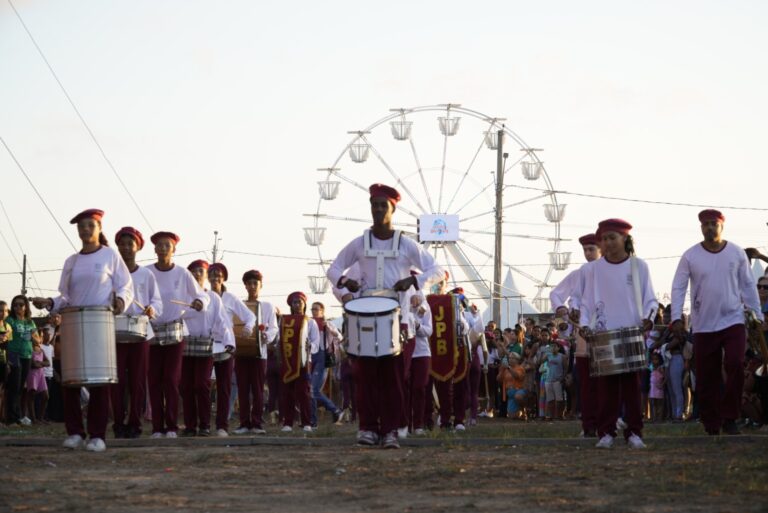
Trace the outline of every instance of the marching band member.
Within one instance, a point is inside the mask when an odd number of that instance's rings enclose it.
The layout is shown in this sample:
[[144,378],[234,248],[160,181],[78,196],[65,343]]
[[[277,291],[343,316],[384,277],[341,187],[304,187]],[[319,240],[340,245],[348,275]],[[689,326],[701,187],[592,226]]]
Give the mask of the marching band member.
[[[651,329],[653,315],[658,308],[647,264],[634,256],[633,241],[629,233],[633,225],[621,219],[608,219],[599,223],[596,235],[601,242],[603,257],[588,264],[583,269],[583,289],[580,295],[580,325],[596,332],[634,327],[642,320],[644,332]],[[641,437],[643,424],[640,402],[640,371],[598,377],[598,434],[600,438],[596,448],[612,448],[616,434],[616,424],[622,405],[624,408],[624,419],[627,425],[624,435],[630,447],[638,449],[645,447]]]
[[[597,401],[596,379],[589,376],[589,357],[576,353],[575,358],[575,368],[578,378],[582,428],[582,437],[595,437],[597,433]],[[577,320],[579,315],[579,300],[578,296],[582,287],[581,282],[582,270],[586,264],[568,274],[550,293],[550,301],[556,316],[565,318],[569,317],[568,307],[570,306],[570,318]],[[579,238],[585,259],[589,263],[601,257],[600,247],[596,235],[590,233]]]
[[[685,336],[685,329],[681,317],[687,289],[690,281],[691,295],[691,314],[695,364],[696,386],[701,420],[707,433],[711,435],[718,435],[721,429],[728,434],[740,434],[736,422],[740,415],[744,373],[743,369],[746,337],[744,309],[752,310],[760,321],[764,320],[754,278],[745,251],[738,246],[722,238],[724,215],[717,210],[707,209],[698,214],[704,240],[687,250],[682,256],[673,279],[671,304],[672,328],[678,336]],[[722,373],[723,367],[726,375],[724,384]]]
[[464,344],[463,353],[463,361],[459,362],[460,368],[452,380],[453,413],[454,421],[454,430],[458,432],[466,431],[465,422],[466,412],[469,400],[470,391],[469,368],[471,364],[471,349],[469,341],[470,329],[482,329],[482,319],[477,311],[471,312],[462,287],[457,287],[450,292],[458,297],[461,313],[461,331],[459,336],[460,344]]
[[[146,395],[148,340],[121,344],[119,339],[116,348],[118,383],[110,386],[115,438],[138,438],[142,431],[141,417],[144,409]],[[133,285],[134,301],[124,312],[130,316],[146,316],[151,320],[162,312],[162,300],[154,274],[145,267],[139,266],[136,262],[136,255],[144,246],[143,235],[134,227],[122,227],[114,237],[119,252],[131,274]],[[128,422],[125,423],[126,406],[125,401],[126,387],[130,396]],[[152,337],[151,326],[148,326],[148,339]]]
[[411,415],[410,423],[412,423],[414,435],[423,437],[426,433],[424,428],[427,387],[429,381],[429,374],[431,355],[429,339],[433,332],[432,323],[432,314],[429,306],[422,292],[418,291],[410,297],[410,311],[415,324],[415,337],[416,341],[411,363],[408,389],[410,393]]
[[162,313],[157,315],[152,324],[155,336],[150,341],[148,365],[148,383],[152,414],[153,438],[176,438],[178,427],[178,410],[179,388],[181,377],[184,341],[165,340],[163,334],[181,325],[183,336],[189,335],[183,317],[186,309],[191,308],[199,312],[203,311],[210,302],[210,297],[203,290],[188,270],[173,263],[172,259],[180,237],[172,232],[162,231],[152,235],[150,239],[154,246],[158,261],[148,268],[155,276],[160,292],[163,304]]
[[[197,283],[209,297],[210,303],[204,311],[192,310],[184,313],[184,319],[189,335],[185,342],[185,353],[182,360],[181,396],[182,394],[185,427],[183,436],[210,436],[211,399],[210,392],[214,352],[234,352],[235,341],[230,328],[231,322],[228,317],[222,300],[216,292],[203,289],[211,267],[205,260],[196,260],[188,265],[187,269],[194,277]],[[205,347],[205,354],[199,354],[197,349],[198,341],[202,341],[201,347]],[[217,435],[220,428],[217,424]],[[216,403],[220,407],[222,403]],[[228,401],[223,404],[228,405]]]
[[[256,369],[257,363],[254,358],[252,369],[235,359],[234,367],[237,383],[240,409],[240,426],[234,434],[244,434],[250,431],[256,434],[266,434],[261,425],[263,405],[263,387],[265,370],[259,373],[263,369]],[[225,317],[229,328],[234,334],[250,338],[255,332],[257,317],[242,300],[226,290],[224,282],[228,280],[228,269],[221,263],[213,263],[209,268],[208,277],[212,290],[220,296],[226,311]],[[217,387],[217,404],[230,405],[230,395],[232,389],[231,385]],[[228,408],[217,409],[217,430],[228,430]],[[250,392],[254,395],[253,409],[250,405]],[[234,315],[242,325],[234,326]],[[220,354],[221,350],[215,347],[214,352]],[[253,391],[248,385],[253,381]],[[245,390],[245,395],[239,393],[240,390]],[[241,333],[234,333],[237,329]],[[248,372],[253,369],[253,373]]]
[[327,323],[324,316],[325,308],[322,302],[313,302],[311,309],[312,317],[318,327],[320,334],[318,344],[311,347],[311,397],[310,418],[312,427],[317,427],[317,413],[318,401],[327,411],[332,413],[333,423],[338,425],[342,416],[342,410],[335,405],[332,400],[323,394],[322,390],[325,383],[327,374],[326,361],[326,355],[330,354],[335,356],[335,350],[341,339],[341,335],[332,323]]
[[[414,285],[418,290],[443,276],[443,272],[432,257],[412,239],[399,236],[392,226],[391,220],[401,196],[394,188],[380,184],[374,184],[369,189],[373,226],[361,236],[354,239],[341,251],[327,271],[328,279],[340,289],[355,294],[361,291],[380,289],[392,289],[397,292],[404,292]],[[358,442],[363,445],[377,445],[382,436],[385,448],[399,448],[397,430],[402,416],[403,386],[400,360],[403,356],[359,357],[355,359],[358,395],[359,399],[358,408],[360,427]],[[359,266],[360,280],[349,279],[345,274],[356,262]],[[403,304],[401,296],[401,312],[407,312],[408,304]],[[410,274],[412,268],[422,272],[417,277]],[[393,247],[394,240],[398,242],[398,247]]]
[[320,334],[317,325],[314,320],[306,316],[306,303],[307,299],[304,293],[298,291],[290,294],[286,300],[290,308],[290,315],[282,316],[280,330],[280,351],[282,359],[281,371],[282,375],[281,400],[281,408],[284,416],[282,432],[291,432],[295,413],[296,405],[299,409],[301,424],[304,432],[312,432],[310,413],[310,393],[308,365],[310,348],[319,345]]
[[[107,238],[103,235],[101,221],[105,212],[97,209],[89,209],[78,214],[69,222],[77,225],[78,235],[82,243],[81,251],[69,257],[65,262],[59,285],[60,296],[53,298],[34,298],[33,302],[38,309],[44,307],[55,312],[67,307],[94,306],[111,306],[116,314],[121,314],[133,299],[133,286],[129,270],[117,252],[108,246]],[[87,451],[102,452],[107,448],[104,441],[108,422],[109,386],[88,387],[90,395],[87,415],[89,440],[86,446]],[[80,387],[65,387],[63,391],[65,422],[68,437],[62,445],[73,450],[83,446],[85,435],[80,399]]]

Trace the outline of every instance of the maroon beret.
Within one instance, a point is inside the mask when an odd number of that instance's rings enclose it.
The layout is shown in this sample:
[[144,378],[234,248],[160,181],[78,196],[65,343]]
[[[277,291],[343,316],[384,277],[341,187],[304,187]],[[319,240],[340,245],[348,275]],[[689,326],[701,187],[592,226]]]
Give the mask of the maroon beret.
[[628,235],[630,230],[632,229],[632,225],[623,219],[611,218],[600,222],[596,234],[599,239],[604,232],[615,232],[624,235]]
[[228,281],[228,271],[224,264],[220,263],[221,262],[218,262],[211,264],[208,269],[210,275],[214,270],[218,270],[222,273],[224,281]]
[[201,267],[205,269],[209,269],[209,265],[207,261],[200,259],[199,259],[190,263],[187,267],[188,270],[191,271],[196,268]]
[[244,283],[250,280],[255,279],[259,281],[263,281],[263,277],[261,272],[257,270],[250,270],[246,272],[245,272],[242,278],[243,283]]
[[378,183],[370,186],[369,188],[370,198],[379,197],[386,197],[394,206],[400,201],[401,197],[397,190],[389,186],[382,184]]
[[150,239],[153,244],[156,244],[159,240],[163,238],[167,238],[171,240],[174,244],[174,246],[177,245],[180,240],[179,236],[172,232],[166,231],[160,231],[152,235]]
[[78,223],[81,219],[91,218],[95,220],[100,222],[104,215],[104,211],[97,209],[88,209],[81,212],[74,217],[70,220],[70,224],[74,224]]
[[593,233],[588,234],[584,235],[578,239],[579,243],[583,246],[592,245],[598,246],[598,241],[597,236]]
[[293,301],[296,299],[301,299],[306,305],[307,299],[306,295],[302,292],[300,291],[296,291],[288,295],[287,300],[288,305],[291,306]]
[[142,234],[136,229],[132,227],[123,227],[116,233],[115,238],[115,243],[117,244],[123,236],[127,235],[133,237],[137,243],[139,250],[141,250],[144,246],[144,240]]
[[724,215],[720,211],[713,209],[707,209],[702,211],[698,214],[698,218],[700,222],[702,222],[714,220],[723,223],[725,219]]

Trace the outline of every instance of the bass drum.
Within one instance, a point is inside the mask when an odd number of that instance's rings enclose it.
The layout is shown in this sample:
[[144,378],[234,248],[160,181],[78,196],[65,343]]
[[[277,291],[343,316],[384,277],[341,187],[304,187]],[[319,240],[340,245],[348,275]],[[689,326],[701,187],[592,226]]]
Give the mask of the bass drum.
[[114,384],[118,382],[117,375],[115,329],[114,316],[110,307],[89,307],[64,308],[61,312],[61,372],[63,385],[72,387]]

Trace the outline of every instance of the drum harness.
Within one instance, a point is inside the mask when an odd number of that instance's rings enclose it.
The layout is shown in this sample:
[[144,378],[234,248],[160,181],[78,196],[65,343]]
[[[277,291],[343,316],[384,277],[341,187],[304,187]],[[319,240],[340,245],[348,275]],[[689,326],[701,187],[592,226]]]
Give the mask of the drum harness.
[[[392,239],[392,245],[390,249],[373,249],[372,242],[373,235],[371,230],[365,230],[364,235],[364,257],[376,258],[376,283],[375,290],[380,291],[385,290],[383,285],[384,275],[384,266],[385,258],[397,258],[399,255],[399,251],[401,234],[401,230],[395,230]],[[378,324],[374,322],[374,336],[376,352],[378,353]],[[360,329],[358,316],[358,333]],[[394,347],[394,341],[391,341],[391,346]]]

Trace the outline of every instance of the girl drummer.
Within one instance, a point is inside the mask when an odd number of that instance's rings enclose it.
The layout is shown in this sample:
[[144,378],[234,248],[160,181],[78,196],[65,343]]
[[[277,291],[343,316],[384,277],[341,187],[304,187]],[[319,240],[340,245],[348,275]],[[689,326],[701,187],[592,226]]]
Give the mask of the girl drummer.
[[[585,334],[591,331],[599,332],[636,327],[642,321],[644,332],[652,328],[651,320],[658,308],[647,264],[634,256],[633,240],[629,233],[632,227],[628,222],[618,219],[609,219],[600,222],[596,236],[601,242],[603,257],[586,265],[582,282],[580,320],[581,326],[588,327]],[[630,448],[640,449],[645,447],[642,438],[642,418],[640,402],[640,371],[598,377],[597,383],[598,405],[597,417],[599,441],[596,448],[612,448],[616,434],[616,423],[623,406],[626,425],[624,436]]]
[[[212,336],[214,343],[206,355],[184,355],[182,366],[181,393],[182,394],[185,426],[184,436],[210,436],[211,399],[210,394],[214,346],[221,352],[231,353],[234,349],[234,338],[230,329],[230,323],[221,299],[214,291],[206,291],[210,299],[209,307],[204,312],[190,311],[184,315],[190,337],[206,338]],[[204,287],[208,275],[209,265],[205,260],[194,260],[187,268],[194,277],[200,287]],[[227,411],[228,401],[216,402],[220,410]]]
[[[104,212],[97,209],[88,209],[75,216],[69,223],[77,225],[78,235],[82,243],[81,251],[69,257],[65,262],[59,285],[60,296],[53,298],[34,298],[35,307],[58,311],[67,307],[97,307],[111,306],[116,314],[121,314],[133,299],[133,286],[130,272],[117,251],[109,247],[103,234],[101,222]],[[107,448],[104,441],[107,426],[109,402],[109,386],[93,386],[89,388],[90,396],[87,415],[89,440],[85,450],[101,452]],[[76,449],[84,445],[85,432],[80,401],[80,387],[65,387],[63,391],[65,425],[68,436],[63,444],[65,448]],[[77,350],[73,344],[85,341],[64,341],[63,351]]]

